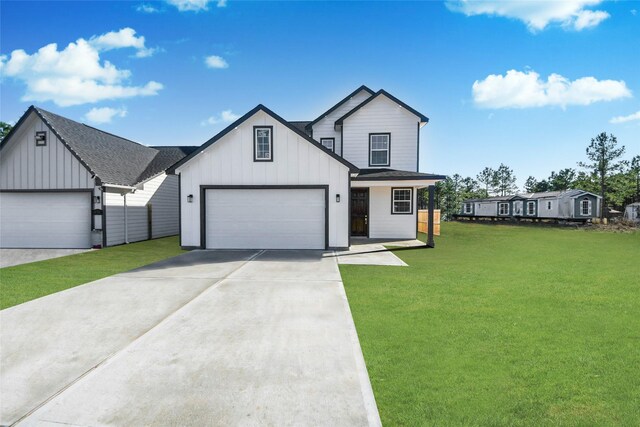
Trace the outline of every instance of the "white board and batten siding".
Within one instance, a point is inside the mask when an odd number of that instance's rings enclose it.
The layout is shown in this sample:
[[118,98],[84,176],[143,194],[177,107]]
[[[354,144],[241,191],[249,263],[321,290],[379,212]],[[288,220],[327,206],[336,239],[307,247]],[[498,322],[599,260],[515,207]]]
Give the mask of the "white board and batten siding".
[[[328,186],[328,241],[330,247],[348,247],[348,222],[349,168],[333,158],[322,148],[315,146],[263,111],[259,111],[181,167],[175,171],[181,175],[181,208],[182,246],[200,247],[200,185],[217,186],[277,186],[282,187],[305,186]],[[273,126],[273,162],[253,162],[253,126]],[[250,209],[253,216],[259,221],[262,207],[257,201]],[[192,204],[186,201],[189,195],[193,196]],[[336,202],[336,194],[340,194],[341,202]]]
[[[0,151],[0,190],[16,190],[20,189],[31,190],[94,189],[94,181],[91,174],[85,167],[34,112],[26,120],[18,131],[12,137],[12,142]],[[47,146],[35,146],[35,131],[47,131]]]
[[337,120],[370,97],[370,93],[364,90],[362,90],[346,101],[346,102],[313,125],[313,138],[319,142],[323,138],[335,138],[334,152],[340,155],[342,146],[341,139],[341,135],[340,131],[336,131],[334,127],[335,121]]
[[[127,238],[130,243],[143,240],[174,235],[178,234],[179,229],[178,208],[177,204],[178,194],[178,177],[162,174],[142,184],[142,188],[133,193],[127,194]],[[117,193],[105,193],[106,235],[106,245],[110,246],[125,243],[124,196]],[[151,204],[152,224],[152,233],[149,237],[148,211]]]
[[[392,198],[391,193],[392,187],[375,186],[369,187],[369,238],[416,239],[417,216],[417,201],[416,188],[412,188],[412,214],[391,214],[391,208]],[[403,187],[399,184],[396,188]]]
[[369,165],[369,133],[390,133],[390,166],[379,166],[398,170],[417,171],[418,147],[418,124],[420,119],[415,115],[383,95],[380,95],[345,119],[343,123],[343,157],[359,168],[367,168],[378,167]]

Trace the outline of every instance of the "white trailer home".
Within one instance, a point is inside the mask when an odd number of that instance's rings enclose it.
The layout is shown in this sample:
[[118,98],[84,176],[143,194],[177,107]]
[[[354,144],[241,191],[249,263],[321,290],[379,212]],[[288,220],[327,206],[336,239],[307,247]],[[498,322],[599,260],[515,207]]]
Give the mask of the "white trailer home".
[[456,217],[469,218],[499,218],[532,219],[575,220],[586,220],[600,216],[601,197],[595,194],[581,190],[568,190],[564,191],[543,192],[493,197],[481,199],[466,199],[462,204],[460,212]]
[[164,170],[181,159],[196,147],[148,147],[57,115],[31,105],[0,145],[0,248],[85,248],[113,245],[178,234],[178,188],[177,177],[167,175]]

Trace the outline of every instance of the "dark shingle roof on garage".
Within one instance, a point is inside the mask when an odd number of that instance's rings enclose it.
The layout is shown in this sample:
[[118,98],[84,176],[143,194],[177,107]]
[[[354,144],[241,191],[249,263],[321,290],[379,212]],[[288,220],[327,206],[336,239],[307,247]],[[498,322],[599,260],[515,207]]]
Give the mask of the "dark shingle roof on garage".
[[[18,122],[14,129],[19,127],[31,112],[35,112],[61,141],[84,166],[103,183],[121,185],[132,186],[157,175],[193,151],[197,147],[149,147],[58,115],[32,105]],[[1,148],[8,142],[14,132],[11,132],[2,142]]]

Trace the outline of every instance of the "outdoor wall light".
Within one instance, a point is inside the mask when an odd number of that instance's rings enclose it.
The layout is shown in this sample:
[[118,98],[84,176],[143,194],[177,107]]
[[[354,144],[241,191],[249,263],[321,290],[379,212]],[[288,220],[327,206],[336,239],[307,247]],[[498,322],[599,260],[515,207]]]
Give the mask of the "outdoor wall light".
[[340,203],[340,194],[336,194],[336,202],[339,203]]
[[100,200],[101,200],[100,196],[94,196],[93,199],[94,204],[100,204]]
[[187,201],[188,203],[192,203],[193,201],[193,195],[191,194],[187,196]]

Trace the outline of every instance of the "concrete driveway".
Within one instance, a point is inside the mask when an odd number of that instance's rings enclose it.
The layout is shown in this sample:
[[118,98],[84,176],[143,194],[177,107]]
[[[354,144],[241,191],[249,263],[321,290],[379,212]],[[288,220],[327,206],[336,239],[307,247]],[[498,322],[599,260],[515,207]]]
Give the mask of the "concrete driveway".
[[335,258],[331,254],[314,251],[194,251],[158,264],[111,277],[1,311],[0,423],[26,425],[61,424],[84,425],[327,425],[336,426],[381,425]]
[[89,251],[91,249],[0,249],[0,268],[40,261]]

